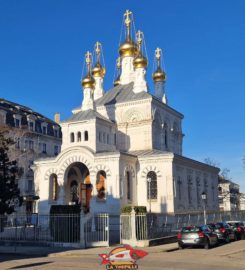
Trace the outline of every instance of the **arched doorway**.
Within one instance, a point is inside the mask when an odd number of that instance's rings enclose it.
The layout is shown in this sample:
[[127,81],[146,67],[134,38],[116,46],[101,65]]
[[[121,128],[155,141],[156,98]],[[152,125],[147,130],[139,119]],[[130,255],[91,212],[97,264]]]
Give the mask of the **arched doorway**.
[[65,195],[66,203],[71,205],[74,204],[80,204],[82,209],[83,208],[85,213],[89,212],[90,206],[91,195],[92,191],[92,187],[90,179],[90,174],[88,169],[86,165],[80,162],[75,162],[68,167],[65,174],[66,180]]

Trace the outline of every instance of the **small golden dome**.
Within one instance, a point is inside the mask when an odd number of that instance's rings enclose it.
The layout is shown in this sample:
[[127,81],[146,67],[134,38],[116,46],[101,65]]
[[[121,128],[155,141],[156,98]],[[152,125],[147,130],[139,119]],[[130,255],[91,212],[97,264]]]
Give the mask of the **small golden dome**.
[[155,72],[154,72],[152,76],[154,81],[157,82],[161,81],[165,81],[166,79],[166,75],[164,71],[163,71],[159,66]]
[[134,68],[146,68],[148,64],[148,62],[146,58],[140,54],[140,55],[135,58],[133,62]]
[[130,40],[126,40],[123,44],[122,43],[119,49],[119,53],[121,57],[132,56],[134,57],[136,55],[137,51],[138,51],[137,46],[134,42]]
[[88,75],[84,77],[82,81],[82,84],[83,88],[90,88],[94,89],[95,85],[95,80],[90,74],[86,74]]
[[101,77],[103,78],[104,77],[106,70],[105,72],[105,68],[103,68],[101,64],[97,62],[97,63],[92,70],[92,76],[95,77]]

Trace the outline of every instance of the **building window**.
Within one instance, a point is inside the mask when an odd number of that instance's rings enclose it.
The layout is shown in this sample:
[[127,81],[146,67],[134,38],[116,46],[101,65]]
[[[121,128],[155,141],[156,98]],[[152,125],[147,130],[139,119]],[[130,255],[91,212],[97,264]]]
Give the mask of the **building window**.
[[19,119],[15,119],[15,127],[18,128],[20,127],[20,120]]
[[109,134],[107,134],[107,144],[111,143],[110,142],[109,138]]
[[16,148],[19,149],[20,149],[20,138],[17,138],[16,143]]
[[54,155],[57,156],[59,151],[59,148],[56,144],[54,147]]
[[168,127],[166,123],[165,125],[164,136],[164,141],[165,147],[167,150],[168,146]]
[[46,143],[43,143],[42,148],[42,152],[46,154],[47,153],[46,150],[47,150],[46,147]]
[[103,143],[106,143],[106,135],[107,134],[103,133]]
[[84,140],[87,141],[88,141],[88,131],[85,131],[84,134]]
[[73,131],[70,135],[70,141],[72,144],[75,140]]
[[105,171],[99,171],[97,174],[96,186],[97,192],[97,197],[100,199],[105,199],[105,187],[106,175]]
[[57,176],[56,174],[52,174],[50,178],[50,189],[51,187],[50,194],[50,198],[54,201],[56,201],[58,198],[58,186],[59,188],[58,183]]
[[188,201],[189,205],[192,204],[192,180],[191,176],[189,176],[187,177],[188,187]]
[[177,179],[179,180],[177,180],[178,190],[178,195],[180,202],[181,200],[181,187],[182,183],[181,178],[179,175]]
[[155,172],[151,171],[149,173],[148,171],[147,178],[147,197],[148,201],[150,199],[157,199],[158,190],[157,189],[157,176]]
[[79,198],[78,195],[78,185],[76,181],[75,180],[71,182],[70,189],[70,201],[76,203],[78,203]]
[[198,176],[196,179],[196,189],[197,203],[199,207],[201,205],[201,201],[200,186],[200,179]]
[[127,198],[128,200],[132,200],[132,187],[131,174],[128,170],[126,173],[126,177],[127,193]]
[[54,129],[54,136],[57,137],[58,137],[58,130],[56,129]]
[[101,132],[99,132],[99,142],[103,141],[102,140],[101,136],[102,138],[101,133]]
[[77,134],[77,141],[80,142],[81,142],[81,134],[80,130]]
[[29,122],[29,127],[30,131],[34,131],[34,122]]
[[114,145],[116,145],[116,132],[114,135]]
[[32,150],[34,149],[34,141],[30,140],[29,141],[29,149]]
[[47,128],[48,127],[44,126],[42,128],[42,133],[46,135],[47,133]]
[[32,192],[33,190],[33,181],[32,180],[28,180],[27,184],[28,184],[27,188],[27,192]]

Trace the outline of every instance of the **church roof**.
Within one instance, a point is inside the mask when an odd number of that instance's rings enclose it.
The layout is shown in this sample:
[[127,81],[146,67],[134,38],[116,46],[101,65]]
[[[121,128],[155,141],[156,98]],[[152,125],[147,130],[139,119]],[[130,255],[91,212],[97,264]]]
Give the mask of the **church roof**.
[[162,155],[167,155],[172,154],[172,153],[165,151],[163,151],[155,149],[150,149],[152,150],[145,150],[131,151],[126,153],[132,155],[139,157],[149,156]]
[[133,91],[133,87],[134,83],[133,82],[126,85],[119,85],[113,88],[108,91],[100,98],[96,101],[96,106],[101,106],[114,105],[117,103],[121,103],[129,101],[145,99],[149,98],[152,96],[148,93],[143,91],[139,93],[134,93]]
[[112,123],[110,120],[103,116],[99,113],[91,109],[85,111],[81,111],[77,113],[72,115],[71,117],[64,121],[61,122],[63,123],[70,122],[74,122],[86,120],[96,119],[96,118]]

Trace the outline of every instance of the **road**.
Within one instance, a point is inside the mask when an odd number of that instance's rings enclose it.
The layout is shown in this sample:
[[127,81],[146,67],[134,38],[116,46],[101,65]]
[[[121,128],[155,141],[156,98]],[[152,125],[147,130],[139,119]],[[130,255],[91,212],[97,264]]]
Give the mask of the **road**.
[[[138,261],[139,269],[146,270],[171,270],[175,269],[190,270],[207,270],[211,269],[214,270],[218,269],[227,270],[245,270],[245,240],[243,240],[207,250],[196,248],[193,249],[177,250],[170,252],[162,252],[160,248],[158,250],[155,246],[152,253],[148,247],[147,251],[149,251],[149,255],[144,258],[140,261]],[[74,269],[78,270],[89,269],[96,269],[101,270],[106,269],[105,266],[101,265],[99,256],[93,254],[89,254],[78,256],[59,256],[27,258],[15,255],[6,255],[0,254],[0,269],[8,270],[15,269],[22,269],[35,270],[39,269],[46,270],[63,270]]]

